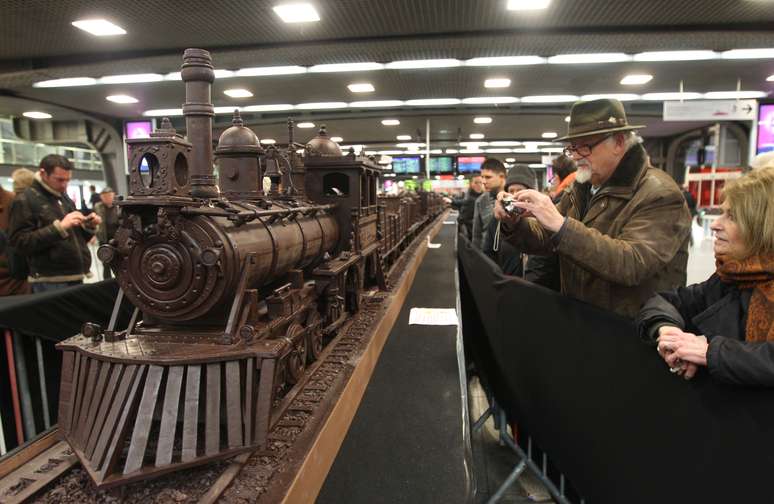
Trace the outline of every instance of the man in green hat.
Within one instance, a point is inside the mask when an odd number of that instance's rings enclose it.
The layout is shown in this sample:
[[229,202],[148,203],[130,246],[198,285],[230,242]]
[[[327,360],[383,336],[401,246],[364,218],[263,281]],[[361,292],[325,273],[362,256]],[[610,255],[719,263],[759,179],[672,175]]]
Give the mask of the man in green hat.
[[644,127],[629,124],[622,104],[618,100],[601,99],[577,103],[572,107],[568,135],[559,140],[568,142],[564,152],[577,163],[577,177],[570,190],[555,207],[549,196],[533,190],[520,191],[515,205],[527,211],[520,216],[505,212],[499,201],[505,193],[498,194],[495,217],[501,220],[503,236],[518,249],[530,254],[558,255],[562,293],[632,318],[641,306],[654,292],[683,286],[686,280],[687,250],[690,231],[690,216],[680,189],[670,176],[652,166],[635,130]]

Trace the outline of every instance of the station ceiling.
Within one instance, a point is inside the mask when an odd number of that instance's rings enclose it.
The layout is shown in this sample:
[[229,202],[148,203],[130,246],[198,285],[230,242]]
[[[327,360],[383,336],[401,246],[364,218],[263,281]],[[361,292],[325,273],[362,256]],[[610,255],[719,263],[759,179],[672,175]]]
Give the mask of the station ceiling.
[[[38,88],[34,83],[55,79],[149,73],[166,76],[179,70],[184,48],[199,47],[211,51],[216,69],[231,71],[253,67],[301,66],[304,74],[217,78],[213,87],[213,104],[224,108],[284,104],[454,98],[464,102],[446,106],[350,107],[332,110],[287,110],[243,113],[261,138],[284,139],[286,117],[327,125],[330,132],[351,143],[387,148],[396,144],[396,135],[424,135],[425,121],[431,119],[431,141],[438,139],[450,144],[481,132],[487,140],[540,140],[542,131],[564,132],[570,102],[536,103],[466,104],[465,98],[596,94],[677,92],[682,81],[685,92],[733,91],[737,89],[774,93],[774,58],[679,61],[634,61],[632,55],[653,51],[700,50],[722,51],[774,47],[774,1],[762,0],[552,0],[547,10],[508,11],[505,0],[315,0],[319,22],[286,24],[271,9],[283,0],[160,1],[14,0],[3,3],[0,19],[0,115],[19,115],[33,107],[59,117],[84,114],[115,120],[141,118],[148,109],[178,109],[185,99],[183,83],[175,80],[130,84],[101,84],[79,87]],[[625,62],[593,63],[469,66],[471,59],[511,56],[550,56],[587,53],[625,53]],[[661,102],[638,100],[626,102],[631,119],[648,125],[645,136],[671,135],[700,124],[661,122]],[[319,73],[308,71],[314,65],[371,62],[386,64],[399,60],[456,59],[460,66],[441,68],[389,69]],[[103,17],[127,30],[125,36],[95,37],[70,25],[73,20]],[[637,86],[620,85],[621,77],[633,73],[654,75],[649,83]],[[124,105],[107,102],[106,95],[131,94],[139,103]],[[370,82],[376,90],[362,94],[351,93],[348,84]],[[485,79],[510,78],[509,88],[484,88]],[[225,89],[244,88],[254,93],[250,98],[229,98]],[[493,117],[489,125],[473,124],[474,115]],[[389,127],[381,124],[383,118],[398,118],[402,125]],[[225,112],[216,119],[226,125],[230,118]]]

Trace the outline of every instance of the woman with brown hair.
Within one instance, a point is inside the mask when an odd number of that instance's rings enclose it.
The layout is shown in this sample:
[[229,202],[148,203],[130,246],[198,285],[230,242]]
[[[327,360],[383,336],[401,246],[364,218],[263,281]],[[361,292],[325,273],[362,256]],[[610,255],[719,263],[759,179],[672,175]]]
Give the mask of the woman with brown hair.
[[644,304],[637,321],[639,333],[647,341],[657,343],[657,350],[672,372],[690,380],[701,366],[706,366],[711,377],[718,382],[745,385],[774,386],[774,166],[753,171],[727,184],[724,193],[723,213],[711,226],[715,236],[716,271],[707,281],[657,295]]

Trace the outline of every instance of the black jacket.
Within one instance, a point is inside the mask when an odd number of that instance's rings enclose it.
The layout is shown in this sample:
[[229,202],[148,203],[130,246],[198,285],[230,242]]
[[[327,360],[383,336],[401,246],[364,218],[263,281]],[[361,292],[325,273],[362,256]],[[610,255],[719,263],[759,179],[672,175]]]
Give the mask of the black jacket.
[[452,203],[452,208],[457,209],[459,212],[458,222],[459,226],[459,232],[463,233],[463,229],[467,237],[472,238],[472,228],[474,215],[475,203],[476,199],[482,194],[474,191],[469,188],[466,194],[463,198],[455,198]]
[[80,227],[74,227],[65,232],[55,223],[61,220],[69,213],[77,209],[66,194],[56,196],[48,190],[36,179],[30,187],[14,199],[11,213],[9,229],[10,243],[20,253],[28,257],[30,276],[36,279],[59,282],[80,279],[90,270],[91,256],[86,244],[94,234]]
[[658,328],[664,325],[674,325],[687,332],[706,336],[709,343],[707,361],[709,373],[716,382],[745,385],[774,386],[774,342],[745,342],[747,314],[752,291],[748,289],[740,290],[733,284],[723,283],[716,274],[706,281],[656,295],[645,303],[637,318],[638,332],[645,341],[655,343],[658,333]]

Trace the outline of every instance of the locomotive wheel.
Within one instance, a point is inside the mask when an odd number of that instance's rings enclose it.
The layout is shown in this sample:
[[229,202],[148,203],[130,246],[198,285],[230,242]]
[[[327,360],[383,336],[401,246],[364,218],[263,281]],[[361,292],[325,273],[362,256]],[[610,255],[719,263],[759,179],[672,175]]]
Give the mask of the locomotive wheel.
[[309,316],[306,323],[307,331],[306,337],[307,343],[307,363],[311,363],[317,360],[322,352],[323,348],[323,335],[321,326],[321,316],[314,310]]
[[306,367],[307,353],[307,342],[306,338],[303,334],[304,330],[298,323],[292,323],[289,327],[286,334],[286,339],[291,342],[292,349],[287,358],[286,364],[287,376],[287,382],[292,385],[296,384],[302,377]]

